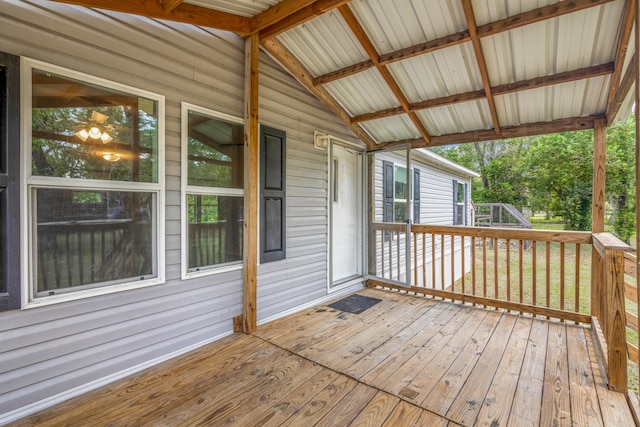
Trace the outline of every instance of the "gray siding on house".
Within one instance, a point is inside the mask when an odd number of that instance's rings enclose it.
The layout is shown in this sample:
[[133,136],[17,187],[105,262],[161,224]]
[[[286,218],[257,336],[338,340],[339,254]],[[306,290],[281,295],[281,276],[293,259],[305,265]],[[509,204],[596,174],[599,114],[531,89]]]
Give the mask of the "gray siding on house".
[[[0,313],[0,415],[40,401],[231,332],[233,317],[242,313],[242,270],[181,281],[180,232],[181,189],[180,170],[180,103],[184,101],[238,117],[243,117],[244,67],[244,40],[233,34],[115,13],[68,6],[43,0],[25,1],[8,0],[0,3],[0,51],[36,59],[163,95],[166,99],[165,184],[166,284],[26,310]],[[313,131],[329,132],[340,137],[354,139],[344,127],[293,79],[263,53],[261,57],[260,122],[287,132],[287,259],[259,266],[258,289],[258,317],[264,319],[327,295],[327,153],[313,148]]]
[[[444,168],[427,161],[420,155],[412,154],[411,163],[411,168],[420,169],[420,225],[452,225],[454,216],[452,182],[456,180],[467,184],[467,200],[470,200],[470,177],[461,172],[455,172]],[[422,238],[417,239],[419,243],[417,251],[413,252],[419,269],[416,282],[413,272],[409,281],[415,286],[424,286],[442,289],[442,254],[441,247],[442,243],[440,236],[436,238],[435,262],[436,280],[433,285],[432,266],[433,262],[431,236],[427,235],[426,240],[425,251],[424,255],[426,274],[422,274],[421,270],[423,257]],[[378,234],[376,243],[377,267],[378,272],[384,271],[384,277],[396,280],[405,280],[405,246],[401,246],[400,257],[397,256],[397,241],[390,245],[382,240],[382,235]],[[407,161],[402,152],[381,152],[376,154],[374,168],[376,198],[374,206],[376,221],[382,221],[383,161],[388,161],[402,166]],[[445,285],[449,284],[451,279],[451,237],[446,235],[444,240],[445,250],[445,261],[444,281]],[[462,275],[461,248],[460,238],[457,238],[454,245],[455,279],[459,279]],[[471,259],[471,252],[470,239],[466,238],[465,243],[465,256],[467,260]],[[466,216],[469,225],[471,214],[471,204],[468,202]],[[470,263],[465,264],[465,271],[470,271]],[[384,251],[385,267],[381,266]]]

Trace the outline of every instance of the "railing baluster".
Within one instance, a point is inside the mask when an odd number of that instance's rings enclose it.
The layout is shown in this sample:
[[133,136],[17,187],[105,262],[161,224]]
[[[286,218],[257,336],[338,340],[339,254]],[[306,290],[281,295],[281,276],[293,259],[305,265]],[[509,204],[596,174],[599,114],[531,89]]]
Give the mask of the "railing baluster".
[[494,298],[499,300],[499,280],[498,276],[499,256],[499,242],[497,238],[493,239],[494,251]]
[[436,263],[435,248],[435,244],[436,234],[432,232],[431,236],[432,250],[431,249],[432,260],[431,264],[432,268],[432,279],[431,288],[434,289],[436,288]]
[[536,269],[537,263],[537,243],[534,239],[532,242],[532,305],[536,306],[537,302],[537,273]]
[[441,234],[441,287],[444,291],[445,287],[445,234]]
[[390,231],[389,234],[388,246],[389,252],[389,273],[388,271],[389,276],[388,279],[393,279],[393,232]]
[[80,285],[85,284],[83,270],[83,264],[84,252],[82,248],[82,235],[81,231],[78,231],[76,235],[77,235],[78,247],[79,270],[80,279],[79,284]]
[[550,266],[551,244],[550,242],[546,242],[546,290],[545,288],[546,295],[546,307],[549,308],[550,306],[550,285],[551,287],[550,281],[551,275]]
[[523,266],[524,262],[523,255],[523,251],[524,241],[520,239],[519,244],[519,303],[523,303],[523,289],[524,285],[523,274]]
[[414,240],[413,251],[414,256],[413,257],[414,279],[414,286],[418,286],[418,259],[417,246],[418,248],[417,241],[417,233],[413,233]]
[[[475,236],[471,236],[471,257],[472,279],[472,295],[476,296],[477,295],[476,290],[476,283],[477,285],[476,276],[476,240]],[[475,303],[474,301],[473,305],[475,308]]]
[[450,236],[451,246],[451,252],[450,250],[451,256],[451,291],[455,293],[455,237],[453,234]]
[[68,282],[72,287],[73,285],[73,281],[71,265],[70,242],[70,237],[69,233],[65,233],[65,248],[67,264],[67,272]]
[[[381,252],[380,250],[381,256],[381,277],[385,277],[385,253],[384,240],[384,236],[385,232],[381,231],[380,233],[376,232],[376,241],[379,233],[380,237],[380,242]],[[377,241],[376,244],[377,246]]]
[[95,282],[95,235],[92,229],[90,232],[89,230],[90,236],[90,256],[91,262],[90,269],[90,273],[91,283]]
[[575,312],[580,312],[580,262],[581,248],[580,244],[575,244],[575,255]]
[[466,244],[466,237],[461,235],[461,282],[462,292],[464,295],[466,291],[465,286],[465,274],[466,270],[465,257],[466,248],[465,244]]
[[564,311],[565,307],[565,276],[564,278],[565,270],[565,243],[561,241],[560,246],[560,310]]
[[483,297],[487,297],[487,250],[486,237],[482,238],[483,261]]
[[396,232],[397,236],[396,243],[396,252],[397,268],[397,280],[401,282],[401,234],[400,232]]
[[507,238],[506,243],[506,295],[507,301],[511,301],[511,261],[510,256],[511,240]]
[[426,275],[426,233],[422,233],[422,274],[423,286],[427,288]]

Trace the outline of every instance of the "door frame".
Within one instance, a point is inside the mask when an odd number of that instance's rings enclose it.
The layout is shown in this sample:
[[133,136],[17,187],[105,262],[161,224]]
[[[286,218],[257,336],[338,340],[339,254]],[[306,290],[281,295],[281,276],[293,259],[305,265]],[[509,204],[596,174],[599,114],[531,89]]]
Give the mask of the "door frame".
[[[350,286],[364,282],[366,265],[365,261],[366,241],[366,208],[365,180],[366,174],[365,162],[366,156],[366,149],[358,144],[333,136],[316,134],[316,139],[318,136],[326,138],[327,144],[327,171],[328,175],[327,180],[327,227],[328,233],[327,256],[327,292],[332,293],[343,289]],[[359,201],[359,212],[357,212],[357,221],[360,240],[358,245],[360,274],[356,277],[350,278],[334,285],[333,280],[333,206],[334,177],[333,173],[333,150],[334,144],[356,151],[361,154],[358,164],[358,188],[357,192]]]
[[[404,144],[377,150],[367,151],[367,167],[365,172],[366,176],[365,181],[367,185],[366,195],[367,211],[365,214],[365,223],[367,230],[366,249],[367,261],[365,278],[387,283],[408,288],[411,287],[412,247],[411,231],[413,206],[412,202],[413,182],[411,168],[411,157],[412,153],[410,144]],[[406,207],[405,252],[405,281],[398,280],[381,277],[371,273],[370,246],[371,242],[370,225],[374,220],[375,210],[375,200],[370,199],[376,197],[375,184],[375,155],[382,153],[399,152],[406,151],[403,155],[407,174]],[[377,246],[377,240],[372,243]]]

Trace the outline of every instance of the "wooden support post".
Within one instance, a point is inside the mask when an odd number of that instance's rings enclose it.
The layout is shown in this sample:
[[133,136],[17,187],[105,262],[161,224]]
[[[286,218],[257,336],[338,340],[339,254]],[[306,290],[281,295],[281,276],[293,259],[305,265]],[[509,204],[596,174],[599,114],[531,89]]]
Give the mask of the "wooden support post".
[[244,215],[243,244],[243,266],[244,270],[243,283],[243,310],[242,329],[244,333],[253,333],[257,328],[257,268],[258,192],[258,164],[259,160],[258,141],[258,96],[259,74],[259,34],[253,34],[246,39],[245,46],[245,124],[244,147]]
[[603,119],[594,121],[594,143],[593,166],[593,185],[592,208],[592,233],[598,233],[604,232],[605,214],[605,191],[606,169],[605,163],[606,161],[606,120]]
[[599,304],[598,313],[593,314],[598,318],[606,343],[607,350],[605,355],[610,389],[626,393],[628,389],[627,380],[627,356],[624,269],[624,252],[632,249],[609,233],[593,234],[593,247],[600,261],[600,265],[603,270],[598,274]]

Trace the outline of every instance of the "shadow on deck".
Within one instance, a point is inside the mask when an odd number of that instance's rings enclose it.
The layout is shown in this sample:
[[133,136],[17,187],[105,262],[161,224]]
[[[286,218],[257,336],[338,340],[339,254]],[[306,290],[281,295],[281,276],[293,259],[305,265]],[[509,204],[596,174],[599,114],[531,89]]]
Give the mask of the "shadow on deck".
[[588,327],[551,321],[383,290],[367,289],[358,293],[383,300],[360,314],[347,313],[322,305],[261,326],[252,336],[237,334],[22,420],[14,425],[237,425],[241,426],[270,425],[457,426],[489,425],[494,426],[579,425],[634,426],[624,395],[607,390],[605,376]]

